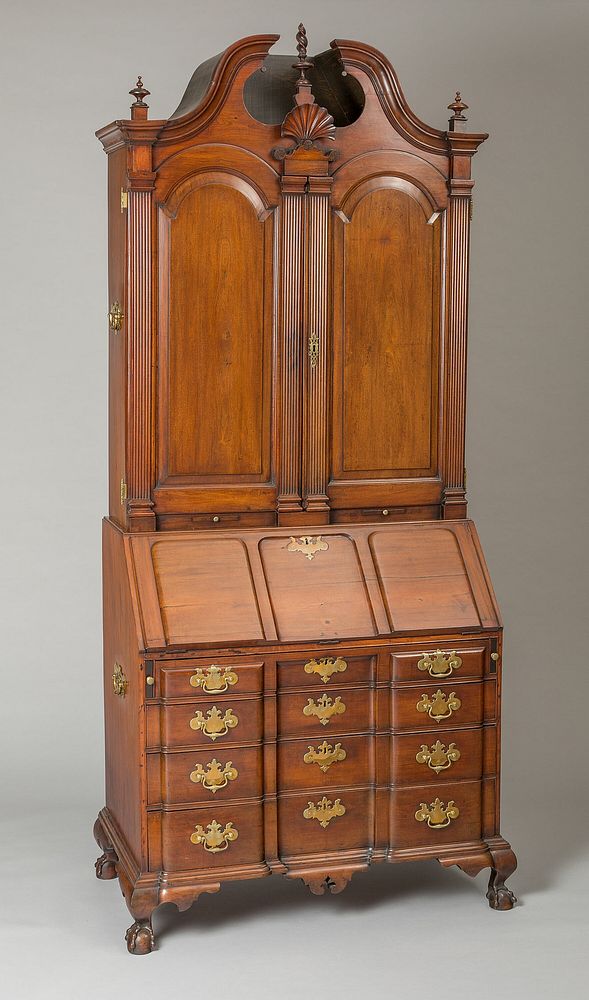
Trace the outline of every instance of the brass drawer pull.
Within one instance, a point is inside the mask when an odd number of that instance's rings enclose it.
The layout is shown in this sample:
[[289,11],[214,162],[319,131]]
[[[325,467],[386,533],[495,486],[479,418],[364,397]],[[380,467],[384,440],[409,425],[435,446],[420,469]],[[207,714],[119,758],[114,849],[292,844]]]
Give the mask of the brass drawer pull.
[[422,657],[418,662],[417,666],[420,671],[427,671],[432,677],[443,677],[450,676],[454,670],[459,669],[462,664],[462,660],[454,651],[446,653],[439,649],[434,652],[424,653]]
[[437,773],[448,768],[461,757],[460,751],[453,742],[449,743],[447,750],[444,744],[438,740],[429,747],[425,744],[421,745],[420,749],[415,758],[418,763],[425,764]]
[[206,765],[206,771],[200,763],[196,765],[194,770],[190,773],[190,780],[195,783],[201,783],[203,787],[210,791],[214,794],[218,790],[227,786],[228,782],[235,780],[238,776],[238,770],[232,766],[232,762],[228,761],[224,766],[214,758]]
[[309,801],[306,809],[302,812],[305,819],[317,819],[320,824],[323,828],[327,828],[330,822],[333,818],[342,816],[347,812],[339,797],[333,803],[325,796],[316,803]]
[[202,845],[207,852],[216,853],[226,850],[230,843],[235,841],[238,837],[238,831],[233,826],[232,822],[228,822],[223,829],[217,821],[214,820],[207,825],[206,833],[201,825],[197,825],[190,838],[191,842],[196,845]]
[[439,688],[431,699],[426,693],[422,694],[416,705],[417,711],[428,715],[437,722],[441,721],[448,718],[461,707],[461,701],[452,691],[449,695],[445,695]]
[[334,673],[344,673],[347,669],[347,662],[341,657],[335,658],[322,658],[318,661],[314,659],[307,662],[304,667],[304,671],[308,674],[318,674],[324,683],[328,682]]
[[345,750],[341,747],[341,743],[336,743],[334,747],[325,740],[315,748],[312,746],[308,746],[308,750],[303,757],[303,761],[308,764],[316,763],[322,772],[326,773],[332,763],[345,760],[347,755]]
[[223,667],[215,665],[211,665],[205,672],[202,668],[198,668],[190,678],[190,685],[193,687],[201,687],[204,693],[215,694],[222,693],[228,690],[229,686],[237,685],[238,679],[237,673],[228,667]]
[[196,711],[194,717],[190,721],[190,727],[196,731],[201,731],[213,741],[219,737],[227,734],[229,730],[235,728],[238,724],[238,718],[229,707],[222,716],[218,707],[214,706],[207,713],[206,719],[200,710]]
[[346,711],[346,706],[339,695],[334,700],[325,693],[316,701],[309,697],[308,702],[303,709],[303,714],[308,717],[315,716],[319,719],[321,725],[327,725],[332,717],[332,716],[342,714]]
[[447,806],[437,797],[432,804],[428,805],[424,802],[420,803],[420,807],[415,814],[415,819],[419,822],[426,822],[429,827],[433,829],[441,829],[450,825],[451,821],[457,818],[460,814],[459,808],[455,804],[453,800],[449,800]]

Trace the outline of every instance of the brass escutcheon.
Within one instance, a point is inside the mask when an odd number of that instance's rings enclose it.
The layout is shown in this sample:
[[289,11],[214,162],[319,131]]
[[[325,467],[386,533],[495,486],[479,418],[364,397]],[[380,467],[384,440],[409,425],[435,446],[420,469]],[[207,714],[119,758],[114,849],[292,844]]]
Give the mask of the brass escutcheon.
[[201,825],[197,825],[190,838],[191,842],[196,845],[202,845],[207,852],[216,853],[226,850],[230,843],[235,841],[238,837],[238,831],[233,826],[233,822],[228,822],[223,829],[215,819],[207,825],[206,832]]
[[190,727],[194,730],[201,731],[213,741],[219,737],[227,734],[229,730],[235,728],[238,724],[238,718],[229,707],[222,716],[218,707],[214,706],[207,713],[206,719],[200,710],[196,711],[194,717],[190,721]]
[[312,746],[308,746],[308,750],[303,757],[303,761],[308,764],[316,763],[325,774],[333,762],[343,761],[347,755],[339,742],[333,746],[324,740],[316,749]]
[[330,822],[333,818],[342,816],[347,812],[339,797],[332,803],[325,795],[324,797],[316,803],[309,801],[307,806],[303,812],[304,819],[317,819],[320,824],[323,828],[327,828]]
[[189,682],[192,687],[201,687],[203,691],[209,694],[216,694],[225,692],[229,687],[237,684],[238,680],[238,676],[236,672],[230,668],[216,665],[212,665],[205,670],[201,668],[197,668],[195,672],[190,678]]
[[457,711],[461,706],[461,700],[452,692],[448,695],[444,694],[439,688],[431,699],[426,693],[422,694],[416,705],[417,712],[426,713],[437,722],[450,717],[454,711]]
[[418,763],[425,764],[437,773],[448,768],[461,757],[460,751],[453,742],[449,744],[447,750],[444,744],[438,740],[429,747],[425,744],[421,745],[420,749],[415,758]]
[[307,704],[303,709],[303,714],[308,717],[312,716],[316,716],[322,725],[326,726],[334,715],[343,714],[346,710],[346,706],[339,695],[334,700],[325,693],[316,701],[309,697]]
[[459,669],[462,664],[462,660],[454,651],[446,653],[438,649],[434,652],[424,653],[417,665],[420,671],[427,671],[432,677],[443,677],[451,675],[453,671]]
[[238,776],[238,770],[232,766],[232,762],[228,761],[224,766],[214,758],[206,765],[206,771],[200,763],[196,765],[194,770],[190,774],[190,780],[195,783],[201,783],[203,787],[210,791],[214,794],[218,790],[227,786],[228,782],[235,780]]
[[341,657],[335,658],[321,658],[320,660],[312,659],[305,664],[304,669],[307,674],[318,674],[324,683],[328,682],[334,673],[344,673],[347,669],[347,662]]
[[115,332],[119,332],[122,328],[124,316],[122,309],[118,301],[112,303],[108,316],[109,328]]
[[415,819],[419,822],[427,822],[427,825],[433,829],[441,829],[449,826],[452,820],[456,819],[460,815],[459,810],[453,800],[449,800],[447,806],[437,797],[429,806],[424,802],[420,803],[420,807],[415,814]]
[[305,555],[308,560],[312,560],[315,556],[317,552],[329,550],[328,543],[322,540],[322,536],[300,536],[298,539],[291,535],[287,550],[289,552],[299,552]]

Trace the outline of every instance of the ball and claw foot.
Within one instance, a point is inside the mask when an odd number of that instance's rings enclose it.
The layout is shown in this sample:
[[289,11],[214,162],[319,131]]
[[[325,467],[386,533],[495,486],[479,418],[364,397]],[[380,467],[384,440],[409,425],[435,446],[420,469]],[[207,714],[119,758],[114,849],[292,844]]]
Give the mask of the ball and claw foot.
[[491,908],[497,910],[504,911],[512,909],[518,899],[511,890],[507,888],[499,877],[497,873],[493,871],[490,878],[488,890],[486,895]]
[[125,937],[129,953],[137,955],[149,954],[155,948],[155,940],[150,918],[143,920],[137,920],[127,929]]
[[96,876],[98,879],[105,880],[113,879],[117,877],[116,865],[117,858],[115,852],[106,850],[96,861],[95,866]]

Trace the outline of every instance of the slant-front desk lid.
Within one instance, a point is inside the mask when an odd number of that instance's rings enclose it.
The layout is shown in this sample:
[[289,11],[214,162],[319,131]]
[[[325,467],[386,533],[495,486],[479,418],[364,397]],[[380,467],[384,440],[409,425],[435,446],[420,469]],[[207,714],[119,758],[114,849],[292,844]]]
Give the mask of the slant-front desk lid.
[[361,639],[390,635],[495,629],[501,622],[473,521],[448,521],[345,527],[338,525],[316,529],[317,534],[298,536],[283,528],[134,534],[125,536],[128,574],[139,619],[138,628],[146,650],[194,646]]

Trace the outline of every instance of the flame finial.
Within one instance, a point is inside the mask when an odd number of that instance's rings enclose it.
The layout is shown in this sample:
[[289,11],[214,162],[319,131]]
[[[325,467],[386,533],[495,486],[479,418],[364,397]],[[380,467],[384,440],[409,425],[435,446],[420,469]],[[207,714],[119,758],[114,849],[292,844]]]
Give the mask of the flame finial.
[[314,103],[314,98],[311,91],[311,84],[306,75],[306,71],[314,66],[313,62],[307,58],[308,39],[304,25],[300,22],[296,36],[298,59],[297,63],[292,66],[299,71],[299,78],[296,85],[296,90],[295,101],[297,105]]

